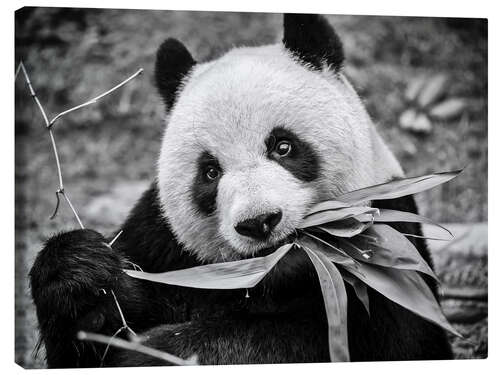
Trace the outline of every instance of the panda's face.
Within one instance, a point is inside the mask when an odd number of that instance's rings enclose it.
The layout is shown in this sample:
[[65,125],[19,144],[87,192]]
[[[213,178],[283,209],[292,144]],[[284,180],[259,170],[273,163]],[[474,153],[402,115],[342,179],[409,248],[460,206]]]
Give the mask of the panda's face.
[[264,249],[272,248],[292,235],[310,206],[322,197],[342,186],[324,186],[324,176],[330,174],[329,162],[345,164],[348,157],[342,151],[352,140],[342,135],[346,130],[334,125],[343,123],[342,118],[349,114],[338,114],[330,104],[337,91],[329,82],[298,64],[279,46],[234,50],[215,62],[197,67],[186,84],[170,116],[164,138],[159,168],[160,193],[168,220],[180,241],[202,259],[219,261],[255,255]]
[[[168,117],[158,168],[159,193],[164,213],[179,242],[205,262],[233,260],[262,254],[289,240],[311,205],[321,200],[332,198],[340,193],[374,183],[371,123],[354,91],[342,77],[327,70],[319,71],[303,64],[282,44],[270,46],[235,49],[215,61],[195,66],[186,77]],[[158,77],[158,62],[156,79],[168,89],[170,82]],[[169,56],[174,52],[170,47]]]

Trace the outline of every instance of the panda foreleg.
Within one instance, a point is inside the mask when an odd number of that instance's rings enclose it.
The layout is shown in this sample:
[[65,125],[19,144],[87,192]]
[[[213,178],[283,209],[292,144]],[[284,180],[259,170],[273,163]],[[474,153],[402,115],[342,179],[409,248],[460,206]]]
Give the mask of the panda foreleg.
[[[175,324],[166,324],[158,326],[145,332],[141,336],[143,345],[152,348],[175,355],[183,359],[189,359],[193,354],[197,356],[199,364],[204,365],[293,363],[329,362],[327,331],[324,326],[324,322],[315,315],[305,316],[296,316],[284,314],[275,315],[257,315],[223,316],[207,318]],[[109,364],[113,366],[165,366],[170,364],[161,359],[134,351],[116,351],[110,358]]]
[[[125,257],[120,253],[110,248],[101,234],[91,230],[76,230],[52,236],[38,255],[30,272],[31,291],[36,308],[40,331],[40,338],[45,345],[48,367],[93,367],[101,365],[103,352],[107,348],[103,345],[79,341],[76,336],[79,330],[94,332],[112,336],[123,324],[113,293],[115,295],[130,327],[134,329],[143,329],[149,322],[147,309],[151,309],[149,297],[140,281],[130,278],[122,271],[126,263]],[[151,321],[151,326],[159,323]]]

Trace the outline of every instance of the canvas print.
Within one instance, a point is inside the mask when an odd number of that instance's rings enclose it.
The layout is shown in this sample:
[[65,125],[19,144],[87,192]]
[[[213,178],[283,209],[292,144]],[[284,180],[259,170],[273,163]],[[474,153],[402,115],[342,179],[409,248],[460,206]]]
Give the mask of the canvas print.
[[15,270],[15,359],[24,368],[52,368],[431,360],[486,358],[488,354],[487,233],[487,19],[214,12],[26,7],[15,12],[16,257]]

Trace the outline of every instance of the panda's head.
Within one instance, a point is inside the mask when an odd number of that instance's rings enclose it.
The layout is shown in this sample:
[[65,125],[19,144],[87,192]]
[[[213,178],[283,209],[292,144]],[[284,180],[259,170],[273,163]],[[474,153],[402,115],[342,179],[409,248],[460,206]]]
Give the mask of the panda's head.
[[234,49],[214,61],[198,64],[184,46],[175,39],[167,39],[158,50],[155,73],[157,85],[167,108],[167,122],[158,167],[159,194],[164,214],[179,241],[202,261],[211,262],[230,260],[262,254],[290,238],[311,205],[325,199],[330,199],[343,192],[380,182],[401,173],[399,166],[377,135],[362,104],[342,73],[343,49],[336,33],[324,18],[314,15],[285,15],[283,42],[275,45]]

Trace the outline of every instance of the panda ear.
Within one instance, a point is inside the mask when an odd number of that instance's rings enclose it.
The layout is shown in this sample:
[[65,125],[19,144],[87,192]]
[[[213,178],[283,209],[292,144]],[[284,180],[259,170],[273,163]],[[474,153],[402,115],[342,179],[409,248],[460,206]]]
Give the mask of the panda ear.
[[167,112],[173,106],[180,85],[185,77],[196,63],[189,51],[182,43],[175,39],[169,38],[162,43],[157,52],[155,67],[155,79],[157,88],[165,104]]
[[311,14],[284,14],[284,32],[283,43],[285,47],[303,62],[309,64],[314,70],[321,70],[325,62],[331,69],[337,72],[341,69],[344,59],[343,46],[338,36],[333,28],[325,18],[319,15]]

